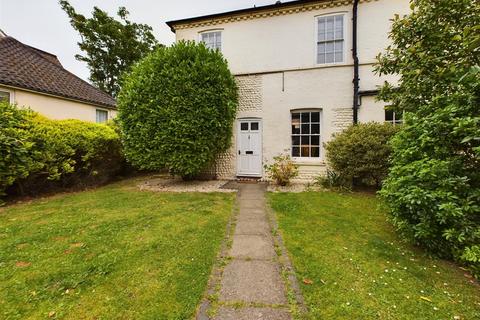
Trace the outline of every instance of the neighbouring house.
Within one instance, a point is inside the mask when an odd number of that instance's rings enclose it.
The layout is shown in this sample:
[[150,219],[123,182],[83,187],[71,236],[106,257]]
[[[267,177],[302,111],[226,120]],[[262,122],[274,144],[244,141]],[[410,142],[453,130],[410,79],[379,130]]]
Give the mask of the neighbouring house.
[[55,55],[24,44],[19,41],[0,32],[0,100],[5,100],[23,107],[28,107],[52,119],[76,119],[100,123],[105,122],[116,115],[116,102],[112,97],[64,69]]
[[378,88],[386,79],[373,74],[373,66],[377,54],[387,47],[391,20],[395,14],[407,14],[409,10],[409,0],[300,0],[287,2],[167,22],[178,40],[203,41],[208,47],[220,50],[228,61],[230,68],[237,80],[240,98],[232,148],[218,159],[214,169],[218,178],[253,177],[264,177],[264,164],[280,153],[290,153],[295,162],[299,164],[300,179],[310,180],[326,170],[325,153],[322,144],[330,139],[333,134],[356,122],[383,121],[397,123],[402,120],[395,113],[384,110],[385,104],[374,99]]

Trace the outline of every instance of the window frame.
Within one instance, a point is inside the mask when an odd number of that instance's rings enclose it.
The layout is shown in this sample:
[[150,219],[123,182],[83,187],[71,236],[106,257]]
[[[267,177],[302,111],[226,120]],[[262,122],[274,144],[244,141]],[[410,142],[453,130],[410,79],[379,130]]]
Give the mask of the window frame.
[[[109,111],[105,109],[96,108],[96,117],[95,122],[98,124],[104,124],[108,122],[109,118]],[[105,112],[106,114],[106,120],[103,122],[99,122],[98,119],[98,114],[99,110],[101,112]]]
[[[392,124],[394,126],[398,126],[403,124],[403,120],[404,112],[402,111],[401,113],[402,115],[400,119],[397,119],[396,115],[398,114],[396,111],[384,109],[384,122]],[[387,120],[387,112],[392,112],[392,120]]]
[[8,101],[10,104],[14,104],[15,99],[14,98],[14,92],[15,91],[4,88],[0,88],[0,92],[4,92],[9,94],[9,101]]
[[[323,162],[323,152],[322,148],[323,134],[323,110],[319,108],[309,108],[307,109],[294,109],[290,110],[290,121],[289,126],[290,134],[289,132],[290,146],[290,155],[293,160],[297,162],[307,162],[312,163]],[[302,133],[294,134],[292,130],[293,120],[293,114],[300,114],[300,129],[302,124],[301,119],[301,113],[310,113],[310,119],[309,124],[311,133],[311,127],[312,123],[311,118],[311,113],[318,112],[319,114],[319,121],[313,124],[319,124],[319,130],[318,134],[309,133],[307,137],[310,137],[309,145],[310,151],[309,149],[310,156],[306,157],[301,155],[301,148],[300,151],[300,156],[293,156],[293,137],[296,136],[302,137]],[[319,152],[319,157],[312,157],[311,154],[312,149],[311,138],[313,136],[319,136],[319,146],[318,144]],[[299,145],[301,147],[301,140]]]
[[[347,64],[347,53],[346,55],[347,49],[347,40],[348,31],[347,33],[348,24],[346,23],[347,17],[347,12],[341,11],[343,12],[334,12],[326,14],[315,16],[315,25],[314,42],[315,46],[314,55],[315,66],[322,66],[343,65]],[[319,55],[318,49],[320,41],[319,40],[319,20],[330,16],[336,17],[337,16],[341,16],[343,20],[343,32],[342,37],[343,43],[342,58],[342,62],[328,62],[320,63],[318,59],[318,53]],[[323,43],[334,42],[335,40],[329,41],[325,40]]]
[[[219,50],[221,53],[223,50],[223,43],[224,39],[223,32],[225,30],[221,29],[208,29],[210,30],[205,30],[198,33],[198,41],[200,42],[204,42],[207,48],[208,48],[212,50]],[[220,41],[220,48],[209,48],[203,40],[203,35],[209,33],[219,33],[221,38]]]

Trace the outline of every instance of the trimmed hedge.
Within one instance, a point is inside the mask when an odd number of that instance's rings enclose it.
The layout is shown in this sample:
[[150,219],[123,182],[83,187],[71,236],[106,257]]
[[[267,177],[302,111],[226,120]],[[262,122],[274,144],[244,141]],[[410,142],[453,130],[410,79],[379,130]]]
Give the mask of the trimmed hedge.
[[159,48],[132,68],[132,72],[125,77],[122,88],[118,97],[119,113],[118,117],[122,133],[126,157],[133,166],[143,170],[158,170],[167,169],[173,174],[177,174],[186,179],[192,179],[213,164],[218,154],[229,149],[231,143],[232,129],[235,117],[238,97],[235,80],[229,69],[226,61],[219,52],[208,49],[202,44],[181,41],[168,48]]
[[35,194],[41,189],[72,187],[103,183],[117,174],[122,168],[124,163],[119,136],[110,126],[85,122],[77,120],[51,120],[29,110],[21,109],[7,103],[0,103],[0,194],[4,195],[7,188],[11,191],[23,194]]
[[383,180],[387,176],[389,168],[389,159],[392,149],[388,142],[398,131],[398,127],[388,123],[379,123],[372,122],[353,125],[342,132],[334,135],[333,139],[325,145],[327,161],[329,165],[342,181],[348,181],[352,182],[354,179],[364,184],[369,185],[380,186]]

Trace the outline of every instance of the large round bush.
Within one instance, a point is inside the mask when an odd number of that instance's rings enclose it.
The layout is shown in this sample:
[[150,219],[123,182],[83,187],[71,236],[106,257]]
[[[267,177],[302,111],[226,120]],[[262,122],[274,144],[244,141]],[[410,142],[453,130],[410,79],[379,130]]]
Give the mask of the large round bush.
[[379,186],[388,173],[389,165],[389,159],[391,152],[391,146],[387,143],[398,130],[398,128],[388,123],[383,124],[372,122],[361,124],[353,125],[342,132],[334,135],[333,139],[325,145],[327,161],[330,167],[345,180],[357,179],[366,184]]
[[127,159],[137,168],[150,170],[169,169],[171,173],[185,177],[193,177],[212,164],[219,153],[228,149],[230,145],[238,97],[234,78],[230,72],[226,61],[219,52],[208,49],[204,45],[191,42],[180,42],[168,48],[159,48],[133,67],[131,73],[126,76],[118,100],[120,125]]

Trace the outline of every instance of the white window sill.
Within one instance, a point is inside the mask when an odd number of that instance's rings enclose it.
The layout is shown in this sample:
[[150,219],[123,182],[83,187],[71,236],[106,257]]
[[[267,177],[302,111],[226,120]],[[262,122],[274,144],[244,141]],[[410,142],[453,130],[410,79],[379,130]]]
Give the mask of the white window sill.
[[310,158],[294,157],[292,159],[295,164],[305,166],[323,166],[325,165],[325,161],[321,158]]
[[318,67],[324,67],[328,68],[326,67],[341,66],[347,66],[352,65],[345,62],[339,62],[337,63],[316,63],[315,66]]

